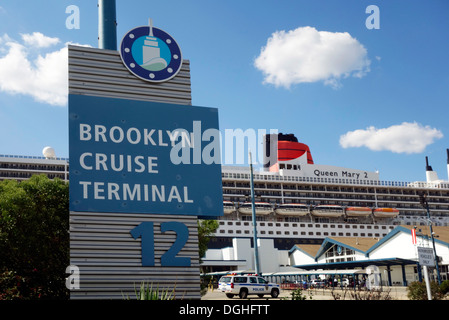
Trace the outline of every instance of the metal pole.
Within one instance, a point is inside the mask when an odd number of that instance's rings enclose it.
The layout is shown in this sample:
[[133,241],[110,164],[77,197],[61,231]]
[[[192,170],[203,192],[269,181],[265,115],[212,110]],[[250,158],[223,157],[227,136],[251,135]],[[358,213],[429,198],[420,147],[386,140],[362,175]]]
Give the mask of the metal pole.
[[251,195],[252,207],[252,212],[253,232],[254,250],[255,270],[256,274],[260,275],[259,264],[258,246],[257,243],[257,230],[256,217],[255,202],[254,189],[253,172],[252,159],[251,155],[251,151],[249,151],[250,176]]
[[98,0],[98,44],[100,49],[118,50],[117,49],[116,20],[116,0]]
[[433,231],[432,222],[430,218],[430,212],[427,199],[427,194],[423,194],[425,195],[422,195],[424,202],[427,214],[428,225],[429,225],[432,243],[433,247],[435,264],[437,275],[438,284],[441,285],[441,281],[438,262],[438,257],[436,253],[436,248],[435,244],[434,235]]
[[428,296],[428,300],[432,300],[432,298],[430,284],[428,273],[427,266],[423,266],[424,275],[425,279],[427,295]]

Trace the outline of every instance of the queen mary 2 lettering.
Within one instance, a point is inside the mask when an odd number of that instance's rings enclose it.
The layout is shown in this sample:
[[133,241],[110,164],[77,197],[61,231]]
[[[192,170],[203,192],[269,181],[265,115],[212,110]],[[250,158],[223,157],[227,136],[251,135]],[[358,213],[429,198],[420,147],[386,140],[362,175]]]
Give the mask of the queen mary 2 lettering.
[[[368,180],[375,181],[379,181],[379,176],[378,172],[374,172],[327,165],[321,165],[315,164],[309,147],[305,144],[298,142],[297,138],[290,134],[288,135],[281,134],[278,136],[272,134],[266,136],[265,144],[270,151],[265,154],[265,169],[276,174],[311,178],[350,179],[358,181]],[[269,146],[270,143],[275,145],[275,148]]]
[[[202,145],[201,141],[203,133],[212,129],[218,131],[218,110],[213,108],[166,104],[142,101],[73,95],[69,95],[69,124],[70,182],[70,210],[82,212],[117,212],[190,215],[205,217],[214,217],[222,215],[221,165],[198,155],[212,149],[219,154],[219,139]],[[179,161],[179,152],[182,159],[191,158],[191,161]],[[211,144],[217,145],[214,149]]]

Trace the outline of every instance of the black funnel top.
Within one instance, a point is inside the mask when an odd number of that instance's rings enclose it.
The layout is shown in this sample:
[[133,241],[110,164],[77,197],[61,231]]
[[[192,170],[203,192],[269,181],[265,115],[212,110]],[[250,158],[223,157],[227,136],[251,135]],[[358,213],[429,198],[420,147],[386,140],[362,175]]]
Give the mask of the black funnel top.
[[429,166],[428,159],[427,155],[426,158],[426,171],[433,171],[431,166]]

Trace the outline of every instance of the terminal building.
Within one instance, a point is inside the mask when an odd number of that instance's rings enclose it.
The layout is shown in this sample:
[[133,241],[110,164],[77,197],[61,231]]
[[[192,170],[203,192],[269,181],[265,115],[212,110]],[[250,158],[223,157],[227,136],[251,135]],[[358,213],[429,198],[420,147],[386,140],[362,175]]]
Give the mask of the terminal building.
[[[405,286],[414,281],[422,281],[423,276],[419,264],[417,247],[424,247],[433,248],[428,226],[423,226],[415,228],[410,226],[397,226],[383,238],[359,237],[327,237],[319,244],[296,244],[289,250],[276,250],[273,239],[259,239],[259,259],[260,271],[263,276],[269,277],[271,281],[284,282],[300,281],[307,277],[317,278],[329,275],[347,275],[366,274],[367,267],[374,267],[378,271],[382,285],[391,286]],[[224,270],[240,271],[245,270],[254,270],[254,251],[251,247],[251,240],[234,238],[232,247],[221,249],[209,249],[203,263],[210,266],[220,267]],[[449,226],[437,226],[432,228],[436,236],[435,240],[435,247],[438,258],[440,281],[448,280],[449,250]],[[437,281],[437,273],[435,268],[431,274],[433,279]],[[411,230],[417,230],[417,236],[415,242]],[[220,275],[224,272],[216,271],[208,273]]]

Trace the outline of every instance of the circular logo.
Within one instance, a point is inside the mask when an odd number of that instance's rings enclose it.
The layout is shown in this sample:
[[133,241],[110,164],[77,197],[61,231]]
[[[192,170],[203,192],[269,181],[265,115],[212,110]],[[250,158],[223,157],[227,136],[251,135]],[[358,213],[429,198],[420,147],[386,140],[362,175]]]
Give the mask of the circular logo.
[[150,26],[142,26],[133,29],[126,33],[121,42],[120,49],[121,59],[128,70],[136,76],[144,80],[152,82],[161,82],[169,80],[175,76],[181,68],[182,64],[182,56],[181,51],[176,41],[167,33],[160,29]]

